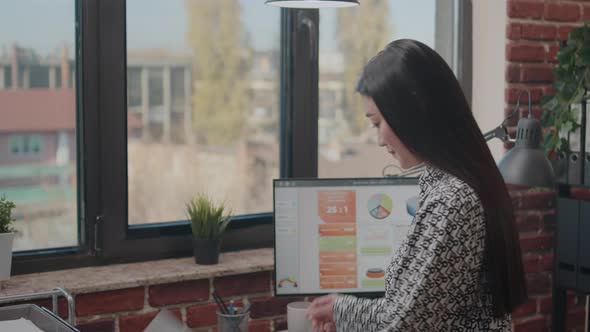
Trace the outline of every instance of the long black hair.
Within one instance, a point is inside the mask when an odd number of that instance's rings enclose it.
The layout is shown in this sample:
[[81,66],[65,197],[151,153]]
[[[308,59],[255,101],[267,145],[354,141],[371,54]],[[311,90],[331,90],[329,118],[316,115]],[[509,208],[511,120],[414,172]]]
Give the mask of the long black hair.
[[367,63],[356,86],[358,92],[373,99],[384,119],[407,148],[424,162],[455,176],[470,185],[477,193],[482,203],[485,214],[485,243],[484,260],[493,303],[494,314],[499,317],[512,312],[517,306],[525,301],[527,296],[519,242],[514,220],[513,206],[505,184],[459,84],[452,71],[443,59],[431,48],[417,41],[406,39],[393,41]]

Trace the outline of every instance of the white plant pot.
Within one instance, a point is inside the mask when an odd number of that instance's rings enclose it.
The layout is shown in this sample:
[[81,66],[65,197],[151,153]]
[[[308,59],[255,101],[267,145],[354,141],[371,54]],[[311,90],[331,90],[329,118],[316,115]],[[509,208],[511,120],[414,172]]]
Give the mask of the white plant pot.
[[10,278],[11,273],[12,253],[13,245],[14,233],[0,233],[0,280],[6,280]]

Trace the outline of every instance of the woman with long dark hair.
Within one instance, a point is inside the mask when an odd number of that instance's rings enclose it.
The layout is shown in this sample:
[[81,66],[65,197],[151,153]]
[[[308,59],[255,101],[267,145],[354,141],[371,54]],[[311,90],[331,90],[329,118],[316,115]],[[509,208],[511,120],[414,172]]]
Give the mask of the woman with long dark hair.
[[432,48],[413,40],[404,39],[392,42],[365,65],[356,90],[366,99],[366,116],[377,129],[379,144],[398,160],[403,169],[425,164],[425,170],[419,178],[420,191],[417,211],[407,236],[387,268],[385,298],[364,299],[346,295],[329,295],[315,299],[306,313],[319,330],[356,331],[419,331],[423,332],[448,331],[510,331],[510,313],[527,298],[520,250],[511,201],[504,182],[455,76],[444,60]]

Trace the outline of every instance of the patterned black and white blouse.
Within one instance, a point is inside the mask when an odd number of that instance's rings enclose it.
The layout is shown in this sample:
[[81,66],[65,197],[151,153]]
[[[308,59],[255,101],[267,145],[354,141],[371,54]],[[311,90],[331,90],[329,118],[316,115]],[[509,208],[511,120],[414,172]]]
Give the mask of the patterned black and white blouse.
[[337,331],[399,331],[403,332],[474,331],[511,331],[510,315],[500,319],[493,317],[491,296],[485,277],[483,259],[485,229],[483,208],[477,195],[469,185],[455,177],[428,165],[419,180],[420,192],[416,215],[405,239],[386,270],[385,297],[377,299],[365,299],[347,295],[339,295],[335,302],[333,312]]

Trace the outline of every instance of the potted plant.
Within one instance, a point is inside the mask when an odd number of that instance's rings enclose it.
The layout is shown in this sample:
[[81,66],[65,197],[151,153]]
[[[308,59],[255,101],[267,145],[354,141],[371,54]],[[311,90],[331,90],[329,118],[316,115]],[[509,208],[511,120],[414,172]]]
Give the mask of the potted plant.
[[586,24],[572,30],[565,45],[557,54],[557,65],[554,71],[555,80],[553,86],[556,92],[545,95],[542,101],[543,112],[542,123],[548,129],[544,136],[544,147],[551,160],[555,160],[558,155],[568,154],[569,150],[568,136],[580,127],[578,116],[570,106],[581,103],[589,98],[587,92],[590,88],[590,25]]
[[15,204],[11,201],[7,200],[3,195],[0,199],[0,280],[9,279],[11,274],[12,253],[14,234],[13,224],[14,220],[12,216],[12,211],[15,207]]
[[199,194],[188,203],[186,208],[188,217],[191,222],[191,226],[193,237],[193,245],[195,260],[197,264],[209,265],[218,263],[219,252],[221,243],[221,237],[227,226],[230,221],[231,212],[228,211],[224,203],[217,203],[204,194]]

